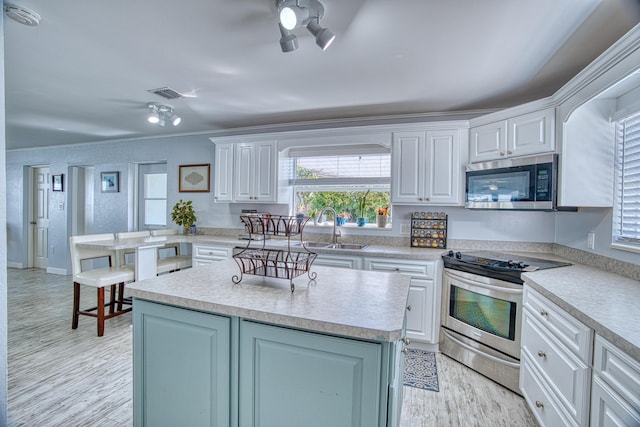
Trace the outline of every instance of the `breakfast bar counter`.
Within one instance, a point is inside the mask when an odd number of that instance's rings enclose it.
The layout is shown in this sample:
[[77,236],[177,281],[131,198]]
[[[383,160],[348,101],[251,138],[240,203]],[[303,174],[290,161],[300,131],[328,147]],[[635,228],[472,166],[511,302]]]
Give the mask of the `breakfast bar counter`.
[[291,292],[288,280],[246,275],[238,285],[231,280],[240,270],[232,259],[128,284],[134,307],[134,425],[220,425],[243,426],[263,425],[348,426],[398,426],[401,407],[405,317],[410,278],[399,274],[312,266],[311,271],[318,274],[314,281],[304,274],[295,279],[295,292]]

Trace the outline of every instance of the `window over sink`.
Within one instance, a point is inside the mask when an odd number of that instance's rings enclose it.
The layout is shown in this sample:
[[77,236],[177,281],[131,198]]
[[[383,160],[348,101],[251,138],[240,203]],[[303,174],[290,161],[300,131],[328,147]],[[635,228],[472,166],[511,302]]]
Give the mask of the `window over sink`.
[[[373,149],[369,146],[355,146],[348,150],[344,147],[328,150],[307,150],[299,155],[294,152],[290,153],[290,175],[289,183],[292,189],[292,210],[297,214],[301,213],[315,218],[324,207],[333,207],[338,215],[338,225],[356,225],[356,218],[360,216],[359,202],[366,193],[366,201],[363,212],[368,224],[376,225],[376,217],[378,210],[390,211],[390,176],[391,170],[389,149],[378,147]],[[335,221],[330,217],[316,219],[320,221]]]

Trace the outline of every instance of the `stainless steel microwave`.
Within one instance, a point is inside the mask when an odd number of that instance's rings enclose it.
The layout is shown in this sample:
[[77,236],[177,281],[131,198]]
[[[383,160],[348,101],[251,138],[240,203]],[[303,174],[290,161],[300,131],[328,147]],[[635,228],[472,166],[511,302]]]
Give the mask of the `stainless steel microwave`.
[[466,168],[466,200],[465,207],[473,209],[501,209],[524,210],[556,210],[557,170],[557,153],[500,160],[481,163],[469,164]]

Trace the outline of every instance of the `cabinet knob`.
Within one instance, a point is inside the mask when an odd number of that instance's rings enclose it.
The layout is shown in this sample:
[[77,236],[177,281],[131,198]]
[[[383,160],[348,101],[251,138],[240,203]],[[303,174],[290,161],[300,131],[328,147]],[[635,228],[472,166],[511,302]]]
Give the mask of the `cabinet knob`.
[[407,311],[411,311],[412,308],[411,305],[409,305],[406,307]]
[[547,311],[543,309],[544,310],[540,310],[540,315],[543,316],[548,316],[548,312]]
[[404,337],[400,340],[406,345],[409,345],[410,344],[410,340],[406,337]]
[[536,401],[535,404],[537,408],[544,408],[544,404],[542,402],[538,401]]
[[537,353],[538,356],[542,358],[546,359],[546,353],[544,351],[540,350]]
[[418,198],[419,201],[423,201],[423,198],[419,197],[421,198]]
[[405,348],[404,347],[401,351],[402,353],[406,355],[408,352],[409,351]]
[[428,201],[430,200],[430,199],[428,197],[423,200]]
[[513,151],[509,150],[508,149],[507,154],[511,155],[509,154],[512,154],[512,152]]
[[214,196],[214,200],[217,200],[218,198],[218,196]]
[[395,267],[394,269],[397,273],[398,271],[399,273],[400,269],[399,267]]
[[504,156],[505,154],[506,153],[501,151],[499,154],[500,156]]

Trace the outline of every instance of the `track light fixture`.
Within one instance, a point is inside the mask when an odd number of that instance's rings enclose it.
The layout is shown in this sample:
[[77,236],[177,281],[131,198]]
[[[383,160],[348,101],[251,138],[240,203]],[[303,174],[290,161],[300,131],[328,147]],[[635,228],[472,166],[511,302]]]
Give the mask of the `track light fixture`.
[[291,31],[304,25],[308,30],[316,39],[316,44],[324,50],[332,43],[335,38],[335,34],[320,25],[320,20],[324,14],[324,6],[317,0],[277,0],[277,7],[279,15],[279,26],[281,35],[280,42],[282,52],[290,52],[298,48],[297,38]]
[[160,126],[164,126],[167,121],[174,126],[176,126],[181,122],[181,118],[174,113],[174,107],[164,104],[154,103],[150,103],[147,105],[150,111],[149,115],[147,117],[148,122],[153,124],[157,124]]

